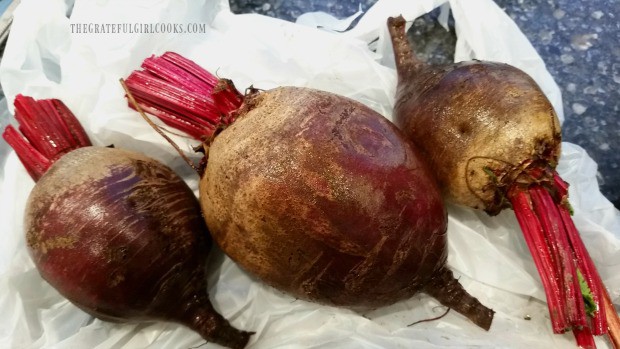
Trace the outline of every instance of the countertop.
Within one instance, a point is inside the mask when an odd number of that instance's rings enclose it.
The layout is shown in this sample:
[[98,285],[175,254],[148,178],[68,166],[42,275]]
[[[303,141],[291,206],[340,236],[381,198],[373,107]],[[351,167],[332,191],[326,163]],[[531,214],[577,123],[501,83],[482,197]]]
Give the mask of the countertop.
[[[620,92],[620,23],[617,18],[620,14],[620,0],[546,0],[495,0],[498,5],[508,13],[526,35],[546,63],[548,69],[560,87],[563,97],[565,120],[563,127],[563,140],[577,144],[586,149],[588,153],[599,165],[598,179],[601,191],[616,207],[620,208]],[[349,17],[360,9],[367,10],[376,0],[272,0],[268,1],[248,0],[231,0],[231,10],[236,13],[257,13],[292,21],[304,12],[323,11],[340,18]],[[453,49],[456,38],[454,30],[447,31],[436,23],[437,12],[433,12],[414,21],[409,36],[421,51],[420,58],[434,62],[452,62]],[[0,128],[7,123],[8,114],[4,100],[0,104]],[[6,155],[6,144],[0,144],[0,164]]]

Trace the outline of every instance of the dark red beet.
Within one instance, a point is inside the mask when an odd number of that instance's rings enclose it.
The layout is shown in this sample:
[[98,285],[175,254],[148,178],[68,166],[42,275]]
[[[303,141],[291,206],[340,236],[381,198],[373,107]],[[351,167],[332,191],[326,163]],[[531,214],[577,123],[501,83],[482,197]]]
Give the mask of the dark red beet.
[[[189,94],[197,83],[184,86],[164,73],[179,74],[178,67],[194,64],[175,54],[167,53],[160,57],[151,57],[143,66],[148,72],[134,73],[127,79],[127,86],[140,105],[166,121],[181,120],[190,125],[180,128],[190,133],[202,126],[192,121],[194,117],[221,122],[226,128],[204,145],[208,155],[200,184],[201,205],[210,230],[221,249],[246,270],[272,286],[301,298],[334,305],[376,307],[408,298],[418,292],[426,292],[487,330],[490,326],[494,313],[465,291],[446,266],[446,238],[447,216],[437,187],[417,151],[390,122],[363,104],[334,94],[306,88],[283,87],[261,92],[254,90],[244,97],[239,94],[230,81],[206,79],[208,87],[200,94],[206,102],[195,108],[196,103],[179,98],[168,99],[172,92],[187,89]],[[209,139],[216,124],[196,139]]]
[[[59,100],[36,101],[19,95],[16,99],[16,109],[21,129],[28,130],[30,125],[48,123],[45,129],[38,126],[30,127],[34,132],[26,131],[29,140],[20,137],[16,130],[9,126],[4,135],[37,181],[29,197],[25,219],[27,246],[41,276],[70,301],[85,311],[103,320],[124,321],[162,320],[179,322],[193,329],[206,339],[233,348],[243,348],[248,341],[250,333],[239,331],[213,309],[208,296],[205,271],[211,240],[201,215],[199,204],[190,188],[168,167],[141,154],[112,148],[93,147],[74,117]],[[57,126],[74,125],[70,128],[48,125],[54,114],[62,116]],[[36,140],[30,142],[37,134],[41,144],[52,144],[48,151],[38,146]],[[41,106],[51,107],[47,112]]]

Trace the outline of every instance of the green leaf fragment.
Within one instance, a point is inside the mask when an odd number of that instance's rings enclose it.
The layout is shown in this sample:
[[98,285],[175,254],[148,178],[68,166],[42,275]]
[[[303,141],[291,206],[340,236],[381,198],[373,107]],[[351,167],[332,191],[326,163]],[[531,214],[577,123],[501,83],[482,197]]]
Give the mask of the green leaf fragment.
[[498,179],[494,172],[488,166],[484,166],[483,169],[483,170],[491,179],[493,183],[497,183]]
[[577,273],[578,279],[582,295],[584,300],[585,306],[585,310],[587,315],[593,317],[595,312],[597,311],[597,305],[594,299],[591,291],[583,275],[578,268]]
[[567,199],[566,204],[567,208],[569,212],[570,216],[573,216],[574,215],[574,211],[572,205],[568,201]]

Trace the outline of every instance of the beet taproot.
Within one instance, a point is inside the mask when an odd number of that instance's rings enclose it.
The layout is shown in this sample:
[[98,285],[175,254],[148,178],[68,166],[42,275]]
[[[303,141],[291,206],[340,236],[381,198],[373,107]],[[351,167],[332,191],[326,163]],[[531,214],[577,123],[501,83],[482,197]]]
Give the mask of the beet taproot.
[[416,57],[407,38],[403,16],[389,19],[387,23],[394,50],[398,79],[394,110],[394,122],[420,149],[436,176],[446,201],[484,210],[492,216],[509,207],[514,210],[542,281],[547,299],[553,331],[559,333],[572,330],[580,346],[593,347],[592,333],[598,335],[607,333],[620,346],[620,325],[617,313],[571,218],[571,210],[568,201],[568,184],[562,180],[555,170],[561,151],[561,131],[559,121],[552,105],[533,79],[518,68],[502,63],[475,60],[436,66],[424,63]]
[[[244,269],[264,282],[299,298],[333,305],[353,307],[378,307],[409,298],[418,292],[425,292],[465,316],[484,329],[489,329],[494,313],[463,289],[446,265],[446,211],[435,181],[417,151],[389,121],[363,104],[331,93],[301,87],[282,87],[266,91],[252,89],[243,97],[229,80],[217,79],[192,62],[174,53],[167,53],[162,56],[148,58],[143,65],[144,71],[134,71],[126,80],[130,99],[134,96],[138,106],[157,116],[168,124],[188,132],[203,128],[195,138],[202,141],[205,153],[200,184],[200,200],[204,216],[215,241],[222,250]],[[193,121],[197,116],[203,121],[216,120],[212,126],[204,127]]]
[[237,330],[213,308],[207,293],[206,264],[212,242],[202,217],[197,199],[185,182],[168,167],[139,153],[108,147],[92,147],[86,134],[68,108],[59,100],[36,100],[19,95],[16,99],[16,117],[25,138],[12,126],[8,126],[3,135],[16,152],[37,183],[29,195],[25,216],[26,241],[29,252],[40,275],[61,294],[84,311],[100,319],[115,321],[134,321],[159,320],[179,322],[193,329],[207,340],[234,348],[243,348],[248,341],[250,333]]

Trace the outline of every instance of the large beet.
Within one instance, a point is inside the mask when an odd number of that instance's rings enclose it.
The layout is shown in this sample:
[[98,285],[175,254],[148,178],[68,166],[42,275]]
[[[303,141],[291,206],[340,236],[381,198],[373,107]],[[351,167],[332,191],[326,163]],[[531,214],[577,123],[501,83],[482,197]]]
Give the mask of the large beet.
[[442,273],[446,258],[446,214],[436,186],[416,152],[389,123],[365,106],[325,92],[291,87],[284,87],[246,97],[246,107],[235,123],[219,134],[211,144],[207,166],[200,185],[201,204],[208,226],[219,246],[235,261],[270,284],[303,298],[340,305],[380,306],[410,297],[429,283],[429,279]]
[[[212,242],[201,215],[199,204],[190,188],[168,167],[141,154],[112,148],[93,147],[74,117],[59,100],[36,101],[19,95],[16,100],[16,116],[29,140],[23,139],[11,125],[3,134],[16,151],[37,182],[28,199],[25,221],[27,246],[40,275],[65,297],[83,310],[101,319],[119,321],[165,320],[179,322],[200,333],[205,339],[234,348],[244,348],[250,334],[233,328],[212,306],[207,293],[206,276],[206,262]],[[51,145],[47,150],[39,146],[44,143]],[[48,122],[47,128],[38,127]]]
[[[156,70],[162,79],[146,72],[134,72],[126,81],[139,104],[173,126],[181,120],[197,127],[192,120],[202,112],[196,105],[212,105],[201,120],[217,119],[212,115],[222,115],[225,122],[235,120],[204,147],[207,151],[206,166],[200,182],[201,206],[214,240],[239,265],[265,282],[300,298],[335,305],[377,307],[408,298],[420,291],[426,292],[486,329],[490,326],[493,313],[468,294],[454,278],[446,265],[446,212],[436,184],[416,150],[389,121],[362,104],[330,93],[304,88],[284,87],[262,92],[255,90],[242,97],[229,81],[190,75],[201,69],[176,54],[167,53],[162,58],[152,57],[142,67]],[[185,86],[176,77],[182,73],[197,81]],[[183,100],[171,100],[169,96],[187,96],[190,108],[179,107]],[[200,84],[208,86],[201,94],[191,88]],[[179,72],[179,67],[189,67],[188,71]],[[210,133],[205,133],[200,139],[210,138]],[[162,73],[173,72],[171,77]]]

